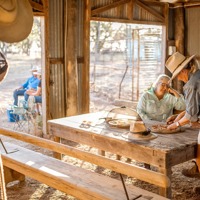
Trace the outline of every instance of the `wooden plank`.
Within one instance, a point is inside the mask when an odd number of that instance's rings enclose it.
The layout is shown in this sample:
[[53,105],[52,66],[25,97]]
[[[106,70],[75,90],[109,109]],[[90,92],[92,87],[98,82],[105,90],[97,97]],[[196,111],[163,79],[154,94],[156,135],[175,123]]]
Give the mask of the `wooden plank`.
[[[164,166],[166,161],[163,159],[165,156],[166,152],[157,150],[155,154],[155,150],[148,147],[144,145],[140,145],[139,143],[133,143],[124,139],[120,137],[120,140],[116,138],[113,137],[113,133],[111,132],[102,133],[98,134],[91,133],[91,131],[81,130],[81,128],[78,132],[76,129],[57,125],[51,126],[50,124],[49,128],[50,126],[49,132],[53,134],[55,136],[67,139],[78,143],[85,144],[103,150],[117,154],[122,155],[129,158],[134,159],[140,162],[143,162],[150,163],[155,166]],[[96,131],[103,132],[99,129],[95,128]],[[126,149],[124,149],[124,144],[126,147]],[[110,139],[105,139],[108,137]],[[76,124],[70,123],[74,125]]]
[[[81,129],[79,126],[83,120],[87,120],[91,121],[101,117],[102,114],[97,117],[97,116],[90,114],[91,119],[87,117],[88,115],[79,116],[68,118],[69,119],[64,118],[57,120],[53,120],[49,121],[49,126],[51,131],[55,136],[71,140],[80,143],[95,147],[99,149],[107,151],[140,161],[141,162],[148,162],[155,166],[162,167],[166,165],[171,165],[170,160],[173,157],[179,157],[178,155],[187,147],[188,151],[187,153],[188,156],[181,158],[187,162],[191,157],[195,158],[194,150],[195,150],[197,143],[197,137],[198,131],[194,130],[187,130],[183,133],[175,134],[159,134],[157,138],[147,143],[142,144],[129,141],[120,136],[120,132],[115,133],[115,130],[107,130],[105,125],[92,127],[89,129]],[[126,149],[122,148],[125,144]],[[115,134],[119,134],[119,136],[115,136]],[[177,135],[181,134],[181,138]],[[135,152],[133,155],[133,151]]]
[[164,25],[164,22],[160,21],[152,21],[142,20],[144,21],[137,20],[121,19],[117,18],[113,18],[97,17],[91,17],[91,20],[98,21],[114,22],[123,23],[130,23],[137,24],[141,24],[150,25],[148,24],[155,25]]
[[[92,199],[101,200],[125,200],[126,198],[121,182],[117,180],[83,169],[79,167],[73,166],[53,158],[44,155],[37,152],[31,151],[13,144],[5,143],[6,148],[11,149],[15,148],[19,150],[11,154],[2,154],[3,162],[5,166],[15,170],[28,176],[34,179],[44,183],[59,190],[71,195],[77,198],[85,200],[94,200]],[[129,193],[130,199],[132,199],[140,195],[147,197],[151,199],[159,200],[163,200],[167,198],[165,198],[147,191],[137,188],[133,186],[126,186]]]
[[66,92],[66,97],[65,95],[66,101],[66,112],[67,116],[70,116],[78,114],[78,82],[77,61],[77,48],[76,44],[77,32],[77,20],[76,16],[77,8],[77,1],[75,0],[68,0],[67,3],[67,22],[65,38],[66,44],[66,50],[65,54],[66,60],[66,75],[67,73],[66,82],[66,87],[67,85]]
[[44,41],[45,46],[44,44],[45,50],[44,48],[45,59],[42,64],[44,64],[45,67],[43,67],[42,84],[42,90],[44,91],[42,97],[42,109],[43,127],[43,133],[46,134],[48,130],[47,129],[47,121],[50,119],[52,119],[50,111],[50,79],[51,81],[50,74],[50,68],[49,51],[49,47],[50,43],[49,38],[50,33],[49,32],[49,2],[48,0],[44,0],[43,4],[45,9],[45,17],[44,24],[45,26]]
[[50,60],[50,64],[63,64],[64,63],[64,59],[62,58],[50,58],[49,62]]
[[0,182],[1,196],[2,200],[7,200],[6,186],[5,177],[5,171],[3,167],[3,161],[2,163],[1,153],[0,155]]
[[128,4],[127,11],[127,15],[129,20],[133,20],[133,13],[134,5],[133,0],[131,0]]
[[84,24],[83,43],[83,52],[84,62],[81,69],[81,81],[82,81],[80,86],[81,88],[80,93],[81,91],[81,100],[80,113],[87,113],[89,112],[90,102],[90,95],[89,97],[90,91],[90,86],[89,82],[90,76],[90,23],[91,9],[90,0],[85,0],[84,3]]
[[112,170],[141,180],[163,187],[169,187],[170,185],[169,179],[167,177],[160,173],[155,172],[150,170],[146,170],[145,168],[139,167],[135,165],[131,165],[117,160],[112,160],[103,156],[96,155],[89,152],[85,152],[72,147],[61,144],[51,141],[33,136],[24,133],[20,133],[0,128],[0,134],[20,140],[26,142],[45,148],[54,151],[80,159]]

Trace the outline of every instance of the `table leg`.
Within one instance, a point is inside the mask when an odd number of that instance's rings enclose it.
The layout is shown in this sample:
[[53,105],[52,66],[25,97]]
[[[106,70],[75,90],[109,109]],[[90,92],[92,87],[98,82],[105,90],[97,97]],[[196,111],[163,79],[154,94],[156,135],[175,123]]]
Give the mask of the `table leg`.
[[105,156],[105,151],[104,150],[100,150],[99,148],[98,153],[99,155],[104,156]]
[[[60,160],[62,159],[62,155],[60,153],[54,152],[53,153],[53,157]],[[59,137],[55,137],[53,138],[54,142],[56,142],[60,143],[61,142],[61,138]]]
[[[171,184],[170,186],[167,188],[159,188],[159,193],[160,195],[168,198],[171,199],[171,194],[172,196],[171,192]],[[170,182],[170,185],[171,183],[171,177],[172,173],[171,168],[158,168],[158,171],[163,174],[164,174],[169,178]]]

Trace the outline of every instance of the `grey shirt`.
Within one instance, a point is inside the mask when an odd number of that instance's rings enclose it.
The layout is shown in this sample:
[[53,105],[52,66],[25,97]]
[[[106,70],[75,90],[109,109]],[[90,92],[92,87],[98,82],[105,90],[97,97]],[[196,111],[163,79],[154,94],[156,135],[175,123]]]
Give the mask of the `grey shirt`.
[[186,112],[185,117],[192,122],[194,122],[198,120],[198,117],[200,113],[200,70],[198,70],[193,74],[191,75],[188,82],[184,85],[183,89],[186,105]]

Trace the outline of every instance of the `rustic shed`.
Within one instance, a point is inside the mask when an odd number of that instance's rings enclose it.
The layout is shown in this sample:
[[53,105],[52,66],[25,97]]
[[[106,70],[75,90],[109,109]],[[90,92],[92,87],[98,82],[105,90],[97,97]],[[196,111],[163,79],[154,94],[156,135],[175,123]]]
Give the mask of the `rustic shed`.
[[[33,8],[34,15],[44,17],[45,30],[44,59],[43,63],[44,65],[43,85],[44,91],[44,106],[45,120],[84,113],[88,113],[90,100],[89,93],[89,85],[90,35],[90,20],[116,22],[161,25],[165,27],[165,50],[163,53],[164,60],[166,60],[172,48],[186,55],[196,54],[199,60],[200,50],[199,45],[200,39],[199,35],[200,25],[198,21],[200,14],[200,2],[197,0],[86,0],[82,1],[74,0],[31,0],[30,2]],[[176,80],[173,85],[180,90],[182,86]]]

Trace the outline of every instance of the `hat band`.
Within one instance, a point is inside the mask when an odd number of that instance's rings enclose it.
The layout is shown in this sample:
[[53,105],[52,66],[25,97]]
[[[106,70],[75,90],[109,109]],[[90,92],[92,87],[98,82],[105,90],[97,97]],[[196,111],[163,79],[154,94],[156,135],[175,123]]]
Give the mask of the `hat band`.
[[186,57],[180,64],[176,66],[172,72],[173,74],[177,68],[188,58]]

